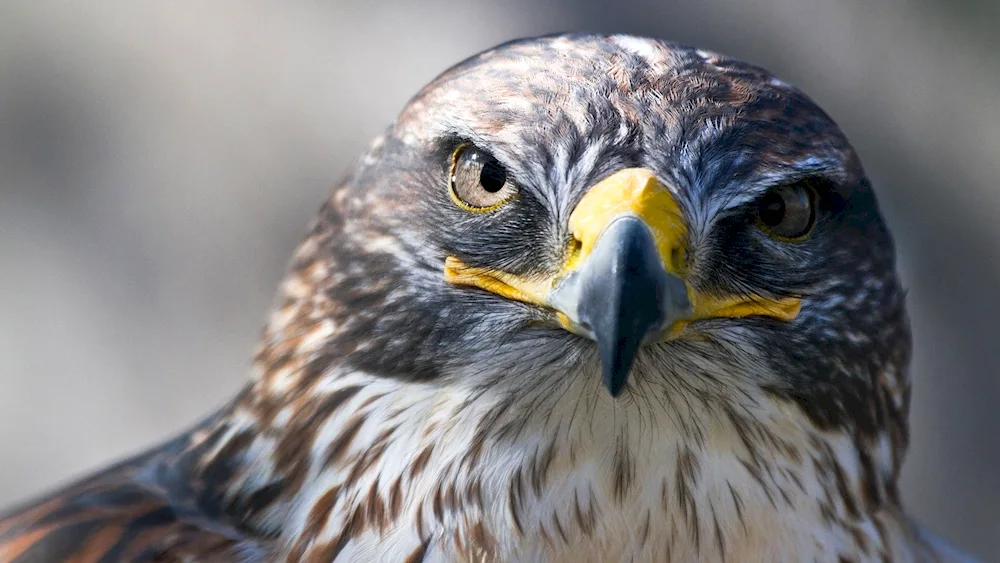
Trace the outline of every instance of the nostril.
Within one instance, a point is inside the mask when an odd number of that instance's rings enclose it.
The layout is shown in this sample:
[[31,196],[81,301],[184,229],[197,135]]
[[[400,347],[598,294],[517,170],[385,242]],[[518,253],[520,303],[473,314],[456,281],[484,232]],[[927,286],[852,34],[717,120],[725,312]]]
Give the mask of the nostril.
[[683,270],[683,261],[684,261],[682,248],[678,246],[671,249],[670,258],[670,266],[673,274],[680,274]]
[[569,242],[567,246],[567,262],[574,260],[578,257],[582,249],[582,241],[574,236],[571,236]]

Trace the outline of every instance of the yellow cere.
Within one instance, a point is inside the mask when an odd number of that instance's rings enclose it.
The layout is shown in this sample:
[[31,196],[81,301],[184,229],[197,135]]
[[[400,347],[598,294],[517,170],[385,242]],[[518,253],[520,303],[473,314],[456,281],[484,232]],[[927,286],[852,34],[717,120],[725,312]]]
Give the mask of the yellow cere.
[[669,273],[680,276],[684,264],[683,245],[686,230],[682,214],[673,196],[650,170],[638,168],[631,168],[616,172],[593,187],[575,208],[569,219],[569,227],[574,237],[579,243],[579,250],[570,259],[564,268],[565,272],[573,271],[591,252],[600,236],[615,219],[624,215],[633,215],[643,220],[650,229],[664,265]]

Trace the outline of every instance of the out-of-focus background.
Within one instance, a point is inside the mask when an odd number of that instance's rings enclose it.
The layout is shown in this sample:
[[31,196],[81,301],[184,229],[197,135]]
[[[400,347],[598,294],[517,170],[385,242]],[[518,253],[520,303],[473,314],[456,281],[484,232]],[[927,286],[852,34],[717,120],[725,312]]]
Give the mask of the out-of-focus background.
[[419,87],[453,62],[514,37],[568,30],[621,31],[668,38],[724,52],[763,65],[811,94],[841,125],[862,155],[898,241],[916,334],[911,450],[904,474],[904,499],[912,512],[944,536],[988,560],[1000,560],[1000,129],[1000,4],[983,0],[840,1],[760,0],[612,2],[566,0],[546,4],[437,0],[407,3],[233,0],[164,2],[12,0],[0,3],[0,507],[178,432],[236,392],[246,377],[249,355],[291,250],[331,185]]

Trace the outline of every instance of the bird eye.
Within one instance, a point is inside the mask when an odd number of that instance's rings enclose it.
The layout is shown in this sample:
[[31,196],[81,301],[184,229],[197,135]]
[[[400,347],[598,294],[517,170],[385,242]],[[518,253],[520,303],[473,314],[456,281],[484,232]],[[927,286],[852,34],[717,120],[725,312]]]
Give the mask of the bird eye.
[[777,238],[785,240],[798,240],[808,235],[814,226],[816,218],[816,191],[806,182],[799,182],[794,184],[778,187],[768,192],[759,200],[757,210],[757,218],[759,226],[764,230]]
[[517,196],[517,187],[513,182],[508,180],[507,170],[493,157],[486,152],[465,143],[453,152],[450,176],[450,195],[457,205],[469,211],[480,212],[493,211]]

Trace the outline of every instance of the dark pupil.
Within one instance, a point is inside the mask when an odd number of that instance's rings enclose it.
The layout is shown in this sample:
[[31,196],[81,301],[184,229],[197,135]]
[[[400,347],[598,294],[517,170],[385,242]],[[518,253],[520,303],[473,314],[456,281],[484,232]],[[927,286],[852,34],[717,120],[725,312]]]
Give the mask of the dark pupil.
[[480,176],[480,184],[487,192],[494,193],[498,192],[504,185],[506,181],[506,170],[495,161],[487,161],[483,167]]
[[770,194],[764,198],[760,206],[759,215],[761,221],[766,225],[770,227],[776,226],[782,222],[785,214],[785,204],[783,198],[776,194]]

